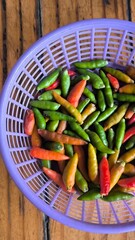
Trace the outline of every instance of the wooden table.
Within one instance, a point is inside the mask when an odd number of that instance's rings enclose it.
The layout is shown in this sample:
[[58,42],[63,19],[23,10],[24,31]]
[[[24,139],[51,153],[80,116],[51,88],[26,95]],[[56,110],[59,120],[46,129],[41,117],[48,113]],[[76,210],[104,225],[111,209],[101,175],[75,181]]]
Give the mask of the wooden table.
[[[55,0],[1,0],[0,3],[0,88],[1,88],[9,72],[21,54],[33,43],[40,37],[57,28],[64,25],[78,20],[96,18],[113,18],[126,19],[131,21],[135,21],[135,1],[133,0],[128,1],[124,0]],[[129,240],[135,238],[135,232],[113,235],[93,234],[80,231],[67,227],[45,216],[30,203],[20,192],[10,177],[3,163],[2,159],[0,159],[0,240],[55,240],[74,240],[78,239],[89,240],[114,239]]]

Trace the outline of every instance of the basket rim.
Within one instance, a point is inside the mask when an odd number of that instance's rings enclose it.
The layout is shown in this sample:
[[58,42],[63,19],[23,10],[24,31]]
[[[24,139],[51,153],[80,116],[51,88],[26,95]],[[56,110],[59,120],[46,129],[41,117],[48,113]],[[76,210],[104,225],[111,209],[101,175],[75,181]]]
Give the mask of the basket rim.
[[16,168],[13,166],[10,155],[6,148],[5,148],[7,140],[6,139],[6,123],[3,124],[3,114],[6,115],[5,103],[7,100],[11,90],[11,83],[13,83],[13,79],[17,73],[21,65],[25,63],[29,55],[32,55],[34,51],[38,48],[39,45],[45,45],[49,41],[66,33],[72,32],[73,30],[78,28],[83,30],[83,27],[87,25],[92,28],[99,27],[99,28],[104,27],[115,28],[116,25],[118,29],[126,30],[129,32],[135,30],[135,23],[126,20],[98,18],[99,19],[94,19],[82,20],[68,24],[57,29],[49,33],[42,37],[30,46],[21,56],[13,67],[8,75],[3,87],[0,97],[0,152],[7,169],[11,177],[20,190],[29,200],[31,202],[39,209],[50,217],[58,221],[63,224],[83,231],[96,233],[119,233],[131,231],[135,231],[135,221],[130,222],[126,223],[114,224],[99,224],[89,223],[85,222],[85,223],[67,216],[57,211],[52,208],[47,204],[41,200],[40,203],[36,203],[40,200],[37,201],[37,197],[30,188],[24,186],[24,180],[20,176]]

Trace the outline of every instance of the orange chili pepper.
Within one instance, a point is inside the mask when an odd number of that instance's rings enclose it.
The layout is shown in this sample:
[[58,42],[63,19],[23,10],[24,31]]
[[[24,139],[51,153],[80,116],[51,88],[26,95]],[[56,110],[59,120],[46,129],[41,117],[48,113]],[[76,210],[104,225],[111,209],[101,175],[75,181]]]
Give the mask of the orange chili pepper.
[[116,185],[121,176],[124,171],[125,163],[123,160],[122,162],[116,163],[112,168],[110,172],[110,190]]
[[120,88],[119,87],[119,92],[122,93],[135,94],[135,84],[133,83],[125,85]]
[[82,115],[82,120],[84,121],[89,115],[95,111],[96,111],[96,107],[95,104],[91,103],[83,110]]
[[31,137],[31,143],[32,147],[41,147],[42,143],[42,141],[41,137],[38,133],[37,127],[35,123]]
[[118,160],[119,161],[123,161],[127,163],[130,162],[135,159],[135,148],[133,148],[131,149],[123,154],[122,154]]
[[120,149],[114,149],[115,152],[108,157],[109,166],[110,170],[116,163],[117,162],[120,151]]
[[31,136],[32,134],[35,123],[35,121],[34,112],[30,109],[29,108],[26,112],[24,120],[24,131],[27,135]]
[[125,174],[128,176],[135,176],[135,166],[133,164],[129,163],[128,162],[125,166],[124,173]]

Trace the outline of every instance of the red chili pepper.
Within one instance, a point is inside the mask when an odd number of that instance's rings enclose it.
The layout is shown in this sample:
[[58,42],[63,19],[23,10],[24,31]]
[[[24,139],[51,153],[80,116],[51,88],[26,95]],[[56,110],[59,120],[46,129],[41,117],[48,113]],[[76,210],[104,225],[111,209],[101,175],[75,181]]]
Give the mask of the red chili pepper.
[[128,178],[124,178],[119,180],[118,183],[119,186],[128,188],[135,187],[135,177],[132,177]]
[[128,125],[134,124],[132,123],[135,123],[135,112],[130,119],[129,118]]
[[35,119],[33,110],[29,109],[26,111],[24,122],[24,130],[25,134],[30,135],[28,136],[32,135],[32,134],[34,127],[35,123]]
[[107,76],[110,82],[110,83],[116,92],[117,90],[118,92],[119,87],[120,87],[118,79],[111,75],[112,74],[107,73]]
[[106,157],[103,157],[100,162],[99,166],[100,176],[100,194],[103,196],[108,195],[110,188],[110,174],[108,160],[107,161]]
[[134,135],[135,135],[135,126],[132,126],[132,127],[128,129],[125,133],[123,141],[123,144],[125,142]]
[[76,72],[70,69],[68,71],[68,75],[71,76],[75,76],[76,74]]
[[58,78],[53,84],[46,88],[45,87],[45,91],[56,89],[59,85],[60,83],[60,79]]

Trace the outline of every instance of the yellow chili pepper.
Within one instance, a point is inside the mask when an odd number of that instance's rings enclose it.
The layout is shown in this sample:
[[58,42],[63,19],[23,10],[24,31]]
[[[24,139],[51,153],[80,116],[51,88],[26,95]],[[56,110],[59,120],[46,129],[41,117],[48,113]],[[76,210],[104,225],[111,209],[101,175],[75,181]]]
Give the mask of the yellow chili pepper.
[[75,176],[77,168],[78,160],[78,155],[76,152],[73,156],[73,157],[70,158],[65,168],[64,169],[63,176],[62,176],[64,184],[65,184],[67,190],[71,190],[75,183]]
[[128,163],[125,165],[124,174],[128,175],[126,176],[132,176],[130,177],[135,176],[135,166],[132,164]]
[[108,158],[109,166],[110,170],[113,166],[114,165],[115,165],[118,159],[119,153],[120,153],[120,149],[114,149],[115,153],[111,154]]
[[131,94],[135,94],[135,84],[134,83],[130,83],[132,84],[129,84],[122,86],[119,90],[120,93],[126,93]]
[[116,163],[112,168],[110,174],[110,190],[116,185],[121,176],[124,171],[125,166],[125,162],[123,160],[122,162]]
[[89,177],[92,182],[97,182],[98,178],[98,165],[97,158],[96,149],[90,142],[88,145],[88,173]]
[[119,161],[124,161],[126,163],[130,162],[135,159],[135,148],[133,148],[131,149],[123,154],[122,154],[118,160]]
[[84,109],[84,111],[82,113],[82,120],[84,121],[89,115],[95,111],[96,111],[96,107],[95,104],[91,103]]
[[69,113],[70,114],[74,117],[75,117],[76,120],[80,123],[82,123],[82,117],[79,111],[71,104],[65,99],[58,94],[54,91],[52,93],[56,101],[64,107]]
[[115,112],[105,121],[104,125],[104,129],[105,131],[115,125],[120,122],[120,121],[124,116],[126,112],[129,105],[128,103],[124,103],[126,104],[122,104],[116,111],[117,112]]

